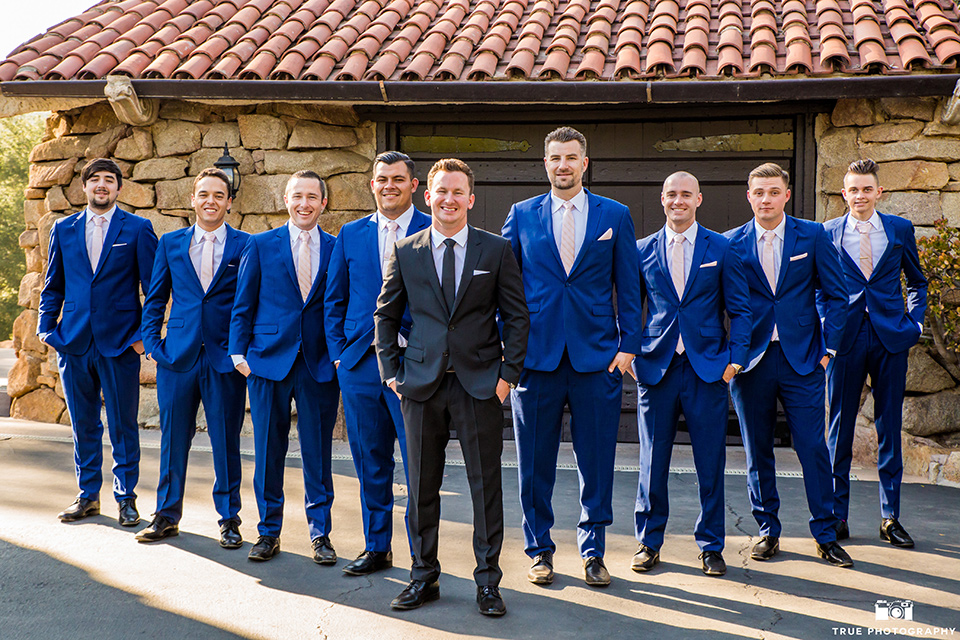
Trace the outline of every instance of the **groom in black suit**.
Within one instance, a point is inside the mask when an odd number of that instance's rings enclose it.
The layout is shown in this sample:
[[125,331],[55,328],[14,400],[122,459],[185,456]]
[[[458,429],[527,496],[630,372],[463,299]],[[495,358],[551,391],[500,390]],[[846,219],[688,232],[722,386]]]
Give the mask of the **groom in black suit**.
[[[477,603],[482,615],[501,616],[506,610],[498,588],[502,573],[498,565],[503,536],[501,469],[503,417],[501,405],[510,388],[518,382],[526,350],[529,320],[519,267],[507,240],[467,225],[467,213],[474,203],[472,170],[463,162],[455,159],[438,160],[428,174],[425,199],[432,212],[432,226],[398,242],[387,266],[375,316],[376,349],[381,377],[400,397],[407,438],[410,501],[409,524],[414,559],[409,586],[390,604],[395,609],[413,609],[439,597],[440,564],[437,559],[441,485],[450,427],[455,428],[462,448],[474,510],[474,549],[476,560]],[[398,336],[404,311],[409,307],[412,320],[409,342],[401,356]],[[498,313],[503,324],[502,337],[497,324]]]

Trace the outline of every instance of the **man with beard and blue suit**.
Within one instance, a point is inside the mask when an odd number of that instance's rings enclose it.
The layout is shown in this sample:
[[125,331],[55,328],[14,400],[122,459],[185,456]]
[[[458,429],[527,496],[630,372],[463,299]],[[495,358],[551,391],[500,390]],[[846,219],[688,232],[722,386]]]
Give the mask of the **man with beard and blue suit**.
[[[829,459],[824,435],[825,413],[825,368],[839,347],[847,311],[847,292],[838,252],[821,224],[785,215],[784,210],[790,197],[789,176],[780,166],[770,162],[754,169],[749,175],[747,197],[755,216],[750,222],[727,233],[731,241],[731,249],[743,257],[749,288],[753,324],[746,370],[731,381],[731,394],[740,423],[748,469],[748,492],[754,517],[758,523],[761,538],[750,551],[753,560],[769,560],[778,553],[781,530],[774,455],[774,433],[777,417],[777,399],[782,405],[802,472],[810,514],[809,527],[816,541],[817,554],[835,566],[850,567],[853,561],[836,541],[836,518],[833,514],[833,495]],[[817,289],[821,292],[823,319],[817,313]]]
[[138,421],[140,356],[142,352],[140,290],[149,291],[157,239],[149,220],[117,208],[116,201],[122,185],[122,172],[113,160],[98,158],[85,165],[80,176],[87,202],[85,210],[57,221],[51,229],[47,272],[39,303],[38,336],[46,344],[56,350],[59,372],[73,431],[75,465],[80,492],[74,503],[58,515],[62,522],[72,522],[100,513],[103,456],[101,406],[105,406],[113,457],[113,492],[118,503],[119,525],[134,526],[141,521],[135,503],[140,457]]
[[320,229],[317,222],[327,203],[325,182],[314,171],[304,170],[294,173],[286,184],[284,199],[290,218],[287,223],[275,229],[251,236],[242,254],[235,302],[230,325],[229,351],[238,371],[247,377],[254,433],[255,455],[254,489],[260,514],[259,537],[248,556],[252,561],[267,561],[279,552],[283,510],[283,477],[292,414],[291,401],[296,400],[298,432],[305,489],[305,509],[315,562],[322,565],[334,565],[338,559],[329,539],[333,490],[331,463],[332,435],[338,409],[339,389],[334,367],[328,356],[323,327],[323,294],[327,270],[335,238]]
[[[927,281],[921,270],[913,226],[910,221],[897,216],[878,213],[875,207],[882,190],[878,180],[878,167],[874,161],[867,159],[851,163],[844,178],[843,196],[849,208],[848,214],[824,224],[840,253],[849,295],[847,320],[842,332],[841,347],[827,371],[830,416],[828,443],[833,469],[834,513],[839,520],[837,531],[838,539],[848,539],[850,472],[855,424],[866,375],[870,376],[875,409],[875,424],[878,436],[878,469],[881,515],[880,538],[896,547],[912,548],[915,543],[900,523],[900,488],[903,471],[901,440],[902,412],[909,349],[919,340],[926,308]],[[908,293],[905,308],[900,275],[905,277]]]
[[[639,388],[638,405],[640,469],[635,515],[635,533],[640,544],[631,566],[634,571],[648,571],[659,562],[669,510],[667,487],[671,454],[680,412],[685,416],[696,468],[701,512],[694,529],[694,537],[701,550],[702,570],[707,575],[724,575],[727,569],[722,556],[724,545],[724,471],[728,408],[727,383],[746,365],[751,325],[748,287],[739,255],[729,249],[729,239],[698,224],[695,213],[703,200],[696,177],[686,172],[676,172],[664,181],[661,198],[667,222],[662,229],[638,242],[642,292],[648,308],[641,349],[633,364]],[[724,325],[725,313],[730,319],[729,342]]]
[[[348,575],[366,575],[392,566],[393,558],[391,547],[393,522],[394,443],[398,440],[406,477],[406,441],[399,397],[381,381],[374,345],[374,315],[386,265],[397,241],[429,227],[431,218],[413,207],[412,198],[418,186],[413,162],[406,154],[390,151],[377,155],[371,186],[377,206],[375,214],[344,225],[337,238],[329,264],[324,305],[325,331],[329,355],[336,367],[342,393],[345,422],[359,485],[365,544],[364,552],[342,569]],[[406,317],[401,335],[403,347],[409,331],[409,318]]]
[[501,234],[510,241],[521,269],[530,316],[529,348],[520,382],[511,395],[518,463],[525,552],[534,560],[527,577],[532,583],[543,585],[554,582],[553,557],[556,547],[549,533],[554,523],[552,501],[564,406],[570,407],[572,439],[580,477],[581,514],[577,537],[587,585],[601,587],[610,584],[610,576],[604,564],[605,528],[613,522],[612,496],[615,453],[621,411],[622,377],[640,348],[641,316],[639,271],[634,226],[627,206],[584,190],[582,180],[588,164],[585,136],[571,127],[562,127],[546,135],[544,165],[551,184],[550,193],[512,205]]
[[[214,464],[215,480],[212,499],[220,518],[220,546],[232,550],[243,546],[239,526],[241,470],[240,435],[244,417],[246,390],[244,377],[236,371],[228,353],[229,320],[234,303],[241,253],[250,235],[234,229],[224,222],[232,202],[228,177],[220,169],[212,168],[202,170],[194,180],[191,203],[196,216],[196,225],[167,233],[160,238],[151,287],[144,304],[142,332],[147,353],[157,362],[157,388],[161,427],[161,457],[156,510],[151,524],[136,535],[138,542],[153,542],[179,534],[189,450],[196,431],[197,410],[203,401]],[[164,312],[172,299],[165,338],[161,336]]]

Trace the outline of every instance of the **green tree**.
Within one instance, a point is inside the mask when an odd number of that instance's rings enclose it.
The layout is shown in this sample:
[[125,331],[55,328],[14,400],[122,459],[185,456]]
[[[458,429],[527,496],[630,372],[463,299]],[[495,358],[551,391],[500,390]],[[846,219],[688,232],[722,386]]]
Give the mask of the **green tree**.
[[44,114],[28,114],[0,120],[0,340],[9,339],[12,333],[12,324],[21,311],[18,305],[18,294],[20,282],[25,274],[25,255],[19,244],[19,237],[24,229],[23,206],[23,194],[28,182],[28,157],[32,148],[40,139],[44,131]]

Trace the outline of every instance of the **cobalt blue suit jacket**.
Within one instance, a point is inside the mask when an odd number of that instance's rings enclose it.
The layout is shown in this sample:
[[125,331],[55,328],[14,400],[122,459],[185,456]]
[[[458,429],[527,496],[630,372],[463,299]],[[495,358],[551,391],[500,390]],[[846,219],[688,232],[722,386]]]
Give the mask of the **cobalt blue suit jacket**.
[[[887,246],[872,272],[868,282],[859,266],[843,248],[842,241],[848,214],[824,224],[840,255],[849,295],[847,319],[842,334],[840,353],[846,353],[851,349],[864,318],[864,312],[869,308],[870,319],[881,342],[890,353],[897,353],[907,349],[917,343],[926,308],[927,281],[921,270],[913,226],[910,221],[893,215],[879,214],[888,241]],[[901,282],[901,270],[906,279],[908,293],[905,311]]]
[[[107,231],[99,263],[95,271],[91,267],[85,241],[86,209],[56,222],[52,227],[48,255],[48,267],[39,307],[38,335],[48,334],[44,341],[59,352],[74,355],[83,355],[93,341],[100,353],[108,357],[117,357],[141,338],[141,317],[140,290],[149,291],[154,257],[158,241],[150,220],[116,208]],[[62,309],[63,317],[58,320]]]
[[[634,362],[638,382],[652,386],[660,382],[667,370],[676,351],[679,336],[683,337],[685,352],[696,374],[705,382],[719,382],[728,364],[735,363],[746,367],[751,328],[751,316],[749,291],[741,260],[737,253],[729,250],[730,240],[699,225],[690,270],[682,298],[678,297],[669,269],[667,254],[667,234],[663,229],[637,242],[639,254],[642,293],[647,303],[647,316],[642,335],[642,348]],[[730,338],[728,343],[724,320],[725,311],[730,317]]]
[[[828,349],[839,350],[847,312],[847,291],[839,256],[822,224],[786,215],[781,261],[776,293],[772,292],[759,260],[753,219],[726,234],[731,240],[731,249],[742,257],[749,286],[753,325],[748,356],[752,363],[766,351],[776,323],[783,353],[796,374],[807,375],[813,372]],[[822,320],[818,313],[817,289],[822,292]]]
[[[330,361],[340,360],[340,366],[351,369],[358,363],[372,344],[374,337],[374,315],[383,280],[380,267],[377,214],[344,224],[336,240],[328,268],[324,304],[324,326]],[[431,218],[415,208],[405,235],[411,235],[430,226]],[[402,333],[408,338],[411,318],[407,311],[404,318]]]
[[236,298],[230,323],[229,354],[244,356],[254,375],[276,381],[283,380],[291,370],[300,350],[311,375],[317,382],[329,382],[336,373],[328,355],[324,333],[323,314],[323,295],[327,270],[335,238],[318,227],[320,238],[320,262],[317,275],[306,301],[302,299],[292,256],[288,224],[251,236],[243,251],[240,264]]
[[[146,351],[161,366],[174,371],[187,372],[195,365],[203,346],[213,368],[220,373],[229,373],[235,370],[228,353],[229,320],[235,297],[241,253],[250,235],[227,226],[222,258],[208,290],[204,292],[189,253],[195,226],[170,232],[161,237],[154,266],[152,283],[144,304],[142,330]],[[172,290],[172,300],[165,339],[160,337],[164,314]]]
[[[587,223],[583,243],[569,276],[565,273],[553,231],[550,193],[513,204],[503,226],[502,235],[509,240],[522,272],[524,289],[530,316],[530,331],[524,368],[539,371],[553,371],[558,367],[565,349],[574,369],[581,373],[601,371],[607,368],[617,352],[639,353],[641,348],[641,312],[639,272],[634,226],[627,207],[613,200],[595,195],[587,191]],[[617,305],[615,310],[613,290],[615,284]]]

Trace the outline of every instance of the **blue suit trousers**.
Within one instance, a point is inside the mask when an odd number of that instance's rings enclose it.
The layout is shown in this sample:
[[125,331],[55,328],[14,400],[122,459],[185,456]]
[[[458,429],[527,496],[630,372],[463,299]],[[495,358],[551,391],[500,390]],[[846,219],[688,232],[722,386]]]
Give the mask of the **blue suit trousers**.
[[177,372],[161,366],[157,367],[157,390],[160,409],[161,435],[161,455],[156,514],[177,523],[181,517],[189,450],[196,431],[196,419],[199,406],[203,402],[212,451],[215,475],[213,494],[214,505],[220,517],[219,525],[230,519],[239,522],[241,473],[240,434],[244,417],[246,384],[243,376],[237,372],[221,373],[215,370],[209,360],[205,349],[201,349],[198,359],[189,371]]
[[103,456],[101,407],[105,406],[114,462],[112,470],[114,475],[113,490],[117,501],[137,497],[134,491],[138,482],[140,454],[138,422],[140,355],[132,348],[128,348],[115,357],[108,357],[101,354],[92,340],[89,347],[81,356],[58,352],[58,367],[73,431],[75,463],[81,498],[98,499],[102,483]]
[[334,496],[331,466],[332,435],[337,416],[339,389],[337,381],[318,383],[311,375],[302,354],[298,354],[289,373],[279,382],[251,374],[247,379],[254,430],[255,454],[254,490],[260,517],[258,531],[260,535],[279,537],[282,524],[284,498],[283,493],[284,470],[291,424],[291,399],[296,401],[298,415],[297,424],[305,491],[305,511],[311,540],[328,535],[331,529],[330,512]]
[[900,509],[900,488],[903,472],[901,432],[903,403],[909,348],[893,354],[883,346],[869,318],[864,318],[851,350],[836,357],[829,366],[827,373],[830,420],[828,430],[828,446],[833,470],[834,514],[841,520],[848,520],[850,483],[849,477],[856,418],[859,412],[861,392],[867,375],[870,375],[874,400],[875,423],[878,436],[878,467],[881,514],[883,518],[898,518]]
[[811,516],[809,523],[810,531],[818,543],[835,541],[837,520],[833,513],[833,494],[828,452],[824,435],[825,415],[825,393],[824,372],[819,366],[808,375],[796,374],[784,355],[778,340],[770,343],[760,362],[752,369],[735,377],[731,383],[731,395],[739,419],[748,467],[748,492],[753,514],[758,524],[760,536],[780,537],[782,529],[778,514],[780,502],[777,490],[773,438],[777,415],[777,399],[782,404],[795,449],[801,466],[808,505]]
[[674,356],[662,380],[656,385],[639,385],[638,404],[638,420],[640,449],[639,464],[640,470],[635,512],[635,534],[641,543],[657,551],[662,547],[669,510],[669,504],[667,488],[671,455],[680,412],[685,416],[689,432],[697,475],[701,511],[694,528],[695,539],[701,550],[722,552],[724,545],[724,489],[725,443],[728,412],[727,385],[722,381],[710,383],[702,381],[692,367],[686,354]]

